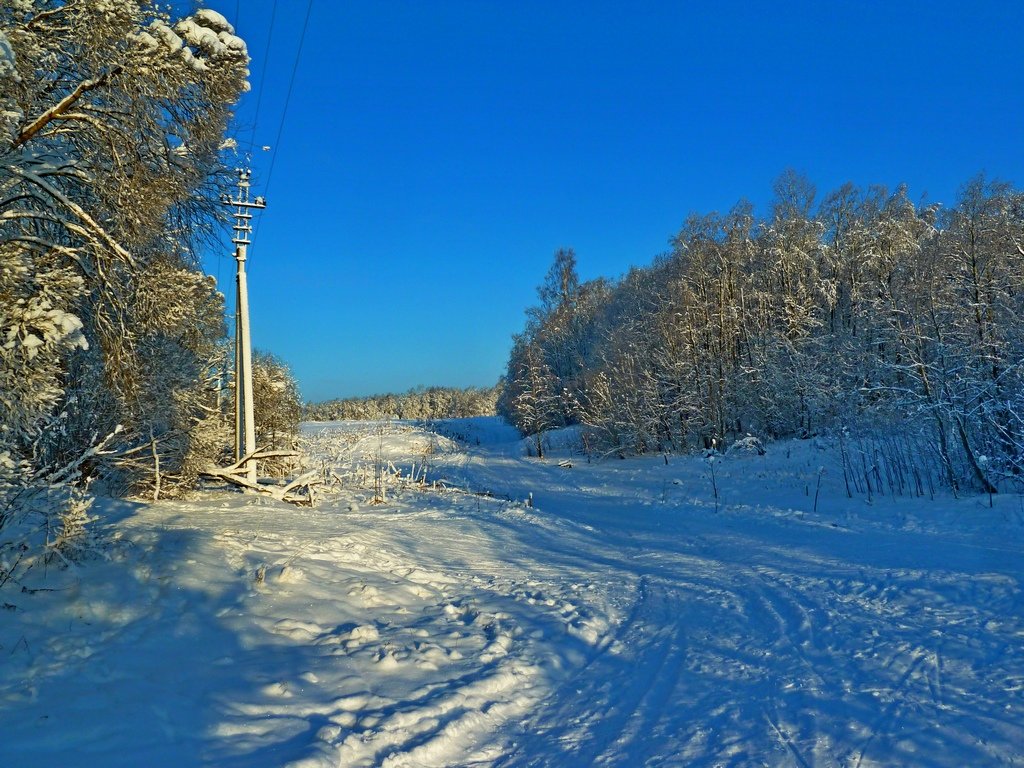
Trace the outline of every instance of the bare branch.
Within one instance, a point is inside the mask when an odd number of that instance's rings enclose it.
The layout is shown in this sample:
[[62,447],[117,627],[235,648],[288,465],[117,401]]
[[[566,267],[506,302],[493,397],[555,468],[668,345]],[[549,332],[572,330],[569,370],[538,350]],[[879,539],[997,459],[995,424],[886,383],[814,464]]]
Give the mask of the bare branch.
[[112,250],[129,264],[134,264],[135,258],[122,246],[97,222],[79,205],[73,201],[57,188],[36,173],[14,166],[6,166],[10,172],[42,188],[77,216],[86,226]]
[[80,83],[72,92],[63,98],[60,102],[44,112],[31,123],[18,135],[13,144],[15,148],[23,145],[29,141],[52,120],[59,118],[66,112],[80,99],[82,95],[90,91],[106,85],[110,79],[120,73],[123,68],[117,65],[101,76]]

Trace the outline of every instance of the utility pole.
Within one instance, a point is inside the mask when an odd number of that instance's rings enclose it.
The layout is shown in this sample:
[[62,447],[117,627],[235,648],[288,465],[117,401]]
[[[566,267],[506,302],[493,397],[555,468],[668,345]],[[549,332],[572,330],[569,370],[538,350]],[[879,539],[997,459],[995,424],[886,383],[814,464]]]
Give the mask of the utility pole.
[[[252,230],[251,221],[253,217],[251,210],[266,208],[264,197],[256,197],[251,200],[249,194],[251,173],[250,169],[239,169],[238,192],[234,200],[228,195],[222,196],[222,203],[235,208],[234,236],[232,241],[235,246],[236,273],[235,428],[235,457],[236,461],[257,451],[255,429],[252,369],[252,351],[248,304],[247,280],[245,266]],[[247,478],[250,482],[256,483],[256,461],[249,461],[245,466]]]

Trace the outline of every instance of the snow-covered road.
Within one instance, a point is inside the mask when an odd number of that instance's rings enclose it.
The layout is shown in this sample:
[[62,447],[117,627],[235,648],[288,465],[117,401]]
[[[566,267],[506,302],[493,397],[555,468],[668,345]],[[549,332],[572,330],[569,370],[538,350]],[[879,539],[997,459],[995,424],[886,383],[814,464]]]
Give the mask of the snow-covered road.
[[[320,425],[307,429],[314,461],[339,471],[384,456],[464,491],[393,491],[383,505],[370,505],[365,489],[337,489],[312,511],[230,494],[118,509],[122,541],[112,562],[92,563],[49,581],[64,590],[17,597],[18,609],[0,614],[1,765],[452,766],[970,766],[1024,764],[1024,521],[1020,498],[974,499],[846,498],[827,449],[807,442],[770,446],[768,456],[725,457],[715,466],[716,504],[707,460],[696,458],[610,460],[564,467],[523,456],[521,443],[491,422],[444,425],[453,442],[400,424],[354,439],[352,425]],[[812,498],[822,466],[826,468],[817,513]]]
[[[811,499],[802,495],[825,459],[808,445],[794,444],[784,454],[720,459],[716,480],[722,498],[716,514],[707,462],[693,459],[613,461],[564,469],[498,447],[466,461],[465,481],[519,499],[532,491],[539,511],[560,521],[558,535],[520,540],[514,548],[531,549],[540,563],[586,569],[632,587],[628,605],[593,655],[570,675],[525,722],[519,745],[497,762],[501,765],[985,765],[1024,761],[1024,636],[1020,515],[994,515],[975,500],[957,505],[904,499],[845,500],[836,481],[828,485],[822,514],[809,514]],[[1020,499],[1003,498],[1004,506],[1020,505]]]

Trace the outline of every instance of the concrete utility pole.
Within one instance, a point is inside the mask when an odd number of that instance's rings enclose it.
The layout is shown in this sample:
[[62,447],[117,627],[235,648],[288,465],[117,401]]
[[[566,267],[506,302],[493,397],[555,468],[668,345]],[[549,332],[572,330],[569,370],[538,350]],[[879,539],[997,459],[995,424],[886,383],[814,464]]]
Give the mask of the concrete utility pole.
[[[235,461],[257,451],[255,429],[252,370],[252,349],[250,331],[247,284],[245,265],[252,230],[251,221],[253,217],[250,209],[262,209],[266,207],[265,198],[257,197],[250,201],[249,195],[251,171],[247,169],[239,169],[238,193],[235,199],[225,194],[222,199],[223,204],[234,207],[235,223],[233,227],[235,234],[232,241],[235,245],[236,273],[236,322],[235,389]],[[249,461],[245,466],[247,478],[250,482],[256,483],[256,461]]]

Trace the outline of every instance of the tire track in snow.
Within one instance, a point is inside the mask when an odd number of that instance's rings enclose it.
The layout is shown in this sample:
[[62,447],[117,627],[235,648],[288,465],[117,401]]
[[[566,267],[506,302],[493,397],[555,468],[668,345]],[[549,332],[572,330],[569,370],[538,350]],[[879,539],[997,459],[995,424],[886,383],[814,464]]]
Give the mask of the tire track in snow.
[[[814,645],[814,632],[811,612],[788,591],[771,580],[761,569],[755,568],[752,572],[749,589],[751,603],[766,615],[763,627],[776,627],[777,633],[771,642],[775,655],[793,658],[799,671],[794,670],[791,679],[783,680],[775,673],[771,673],[763,707],[765,718],[782,745],[792,753],[798,765],[807,768],[815,763],[805,755],[814,752],[818,741],[819,726],[814,711],[802,706],[787,706],[787,701],[791,694],[801,703],[808,696],[814,696],[829,688],[829,684],[822,676],[813,662],[808,659],[805,648]],[[783,713],[788,713],[791,724],[783,724]]]
[[867,750],[881,734],[892,730],[892,726],[899,710],[908,703],[903,696],[904,691],[908,688],[915,674],[927,657],[924,652],[917,652],[905,670],[889,693],[891,700],[883,709],[876,719],[869,725],[867,738],[857,747],[853,747],[842,756],[841,761],[845,764],[850,764],[854,752],[856,752],[856,759],[852,761],[853,768],[861,768]]
[[[997,754],[985,745],[994,740],[1005,751],[1020,728],[981,693],[996,681],[989,665],[1018,634],[1013,619],[985,622],[976,605],[996,605],[991,596],[1001,596],[1012,618],[1016,584],[984,581],[978,600],[963,583],[914,552],[891,554],[907,537],[896,531],[877,557],[878,542],[870,531],[845,531],[851,539],[809,539],[796,521],[769,518],[741,509],[712,519],[694,496],[670,505],[643,496],[658,489],[634,481],[635,464],[608,465],[599,473],[581,465],[569,473],[551,465],[496,452],[462,466],[468,486],[502,490],[508,498],[521,499],[534,490],[536,522],[552,536],[528,541],[543,550],[521,558],[521,565],[557,570],[566,566],[628,583],[640,580],[629,615],[582,661],[562,655],[563,668],[579,663],[526,720],[520,744],[496,759],[495,765],[776,765],[864,767],[881,756],[896,760]],[[960,711],[982,727],[977,736],[961,735]],[[760,531],[768,534],[766,549],[756,547]],[[619,514],[632,521],[620,526]],[[662,484],[661,471],[650,476]]]
[[[592,653],[549,696],[553,701],[525,720],[521,727],[522,735],[507,753],[496,762],[495,766],[527,765],[536,766],[545,763],[527,756],[545,752],[544,745],[550,750],[557,747],[564,748],[567,754],[581,738],[580,734],[600,720],[601,711],[595,704],[601,694],[607,694],[607,690],[596,690],[604,687],[595,683],[595,679],[607,680],[604,676],[594,675],[593,670],[598,669],[613,647],[624,639],[627,629],[635,624],[648,598],[648,580],[642,577],[638,582],[636,596],[630,611],[617,632],[606,635]],[[586,688],[589,695],[582,696]]]
[[[658,751],[650,742],[675,736],[673,728],[664,726],[667,705],[671,702],[681,677],[685,662],[685,628],[677,621],[682,603],[681,595],[659,579],[644,575],[639,581],[636,599],[629,614],[614,634],[607,637],[596,652],[550,695],[551,703],[537,712],[524,723],[525,738],[521,738],[517,747],[495,764],[500,766],[561,764],[570,765],[604,765],[641,764],[638,751],[649,755]],[[539,761],[528,757],[546,751],[549,757]]]
[[[643,740],[655,735],[663,721],[664,710],[679,683],[684,661],[684,628],[676,621],[681,603],[678,592],[657,581],[652,588],[648,579],[647,599],[643,603],[644,610],[637,613],[620,642],[626,648],[641,648],[642,652],[637,654],[640,667],[625,694],[620,693],[619,706],[609,711],[603,722],[602,734],[580,757],[595,764],[620,764],[624,761],[639,758],[636,747],[643,747]],[[650,627],[657,627],[652,635]]]
[[777,721],[780,720],[777,711],[774,717],[765,709],[764,715],[769,725],[779,740],[782,745],[790,751],[796,760],[800,768],[811,768],[811,764],[807,762],[787,731],[784,731]]
[[[884,695],[888,700],[874,716],[859,721],[861,737],[843,749],[817,737],[820,732],[837,734],[843,722],[829,718],[827,708],[797,707],[797,715],[807,719],[809,710],[825,720],[820,727],[807,727],[795,737],[769,718],[772,727],[801,764],[863,766],[868,753],[879,748],[879,740],[908,728],[915,730],[925,727],[927,711],[949,710],[944,701],[941,652],[910,638],[897,640],[913,619],[888,600],[853,606],[861,610],[844,614],[843,620],[874,629],[868,639],[871,654],[853,656],[861,661],[880,660],[880,665],[853,664],[840,668],[829,662],[837,653],[842,654],[853,638],[840,633],[836,639],[840,645],[821,646],[815,639],[834,630],[833,614],[829,609],[829,600],[850,592],[850,585],[840,580],[830,580],[826,589],[816,591],[817,579],[799,581],[800,576],[758,567],[753,570],[759,583],[758,596],[776,618],[781,629],[780,644],[799,662],[804,671],[802,684],[794,687],[824,702],[835,698],[839,691]],[[881,680],[892,680],[887,689],[876,688]],[[924,634],[922,627],[916,626],[914,638]],[[901,714],[909,720],[901,724]],[[901,664],[909,656],[909,664]]]
[[[699,760],[713,754],[734,761],[770,751],[774,737],[744,734],[752,719],[762,718],[759,701],[778,698],[779,681],[766,679],[759,659],[764,657],[764,638],[751,640],[740,611],[753,580],[748,566],[732,571],[715,546],[703,536],[692,534],[685,539],[651,549],[636,541],[618,539],[616,549],[592,544],[579,551],[600,552],[600,563],[621,573],[622,578],[639,578],[636,601],[616,632],[563,683],[548,696],[552,703],[527,720],[523,730],[530,735],[495,765],[642,765],[683,749]],[[794,630],[786,630],[785,610],[773,609],[770,597],[764,599],[761,612],[775,617],[763,626],[780,626],[772,647],[799,650]],[[536,485],[576,485],[572,490],[585,496],[588,492],[551,467],[524,462]],[[573,549],[552,541],[549,554],[579,562]],[[586,538],[604,535],[570,519],[560,522]],[[743,681],[733,691],[717,683],[718,676],[735,672]],[[720,638],[700,636],[709,626],[724,633]],[[707,743],[709,714],[718,743]],[[558,756],[539,761],[528,757],[539,753]],[[801,655],[803,668],[814,670],[810,663]]]

